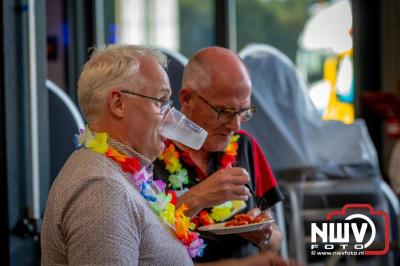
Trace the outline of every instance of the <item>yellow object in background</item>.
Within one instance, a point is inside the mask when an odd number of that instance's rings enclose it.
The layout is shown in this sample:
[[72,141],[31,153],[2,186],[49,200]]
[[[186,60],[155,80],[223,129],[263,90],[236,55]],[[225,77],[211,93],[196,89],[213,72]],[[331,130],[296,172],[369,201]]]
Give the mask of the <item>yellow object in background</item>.
[[326,60],[324,64],[324,70],[323,72],[324,76],[323,78],[330,83],[331,87],[335,86],[336,81],[337,71],[338,59],[335,57],[331,57],[327,59]]
[[323,115],[322,119],[325,120],[338,120],[344,122],[342,123],[350,124],[354,122],[354,108],[353,104],[349,103],[345,103],[338,101],[337,96],[335,91],[332,86],[331,88],[331,92],[330,94],[328,106]]
[[337,71],[340,59],[345,55],[349,53],[344,53],[343,55],[339,55],[336,57],[331,57],[326,60],[324,64],[324,80],[328,81],[331,87],[329,99],[327,107],[323,115],[322,120],[338,120],[343,122],[347,124],[350,124],[354,122],[354,107],[353,103],[349,103],[341,102],[338,97],[337,92],[336,86],[337,78],[338,71]]

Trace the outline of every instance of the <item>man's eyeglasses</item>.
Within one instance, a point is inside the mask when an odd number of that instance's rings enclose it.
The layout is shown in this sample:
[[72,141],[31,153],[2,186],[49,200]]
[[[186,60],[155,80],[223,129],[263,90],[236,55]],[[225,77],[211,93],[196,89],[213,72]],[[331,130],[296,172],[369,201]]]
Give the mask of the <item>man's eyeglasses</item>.
[[159,103],[160,103],[160,113],[161,115],[165,115],[172,105],[173,101],[171,99],[165,100],[167,101],[153,97],[140,94],[136,93],[126,90],[121,90],[122,93],[125,93],[141,97],[155,101]]
[[233,109],[222,108],[216,107],[211,104],[205,99],[194,91],[192,92],[197,96],[217,113],[217,119],[223,123],[226,123],[230,121],[237,115],[239,115],[241,121],[244,122],[249,120],[253,116],[256,111],[256,108],[252,106],[252,107],[244,109],[237,111]]

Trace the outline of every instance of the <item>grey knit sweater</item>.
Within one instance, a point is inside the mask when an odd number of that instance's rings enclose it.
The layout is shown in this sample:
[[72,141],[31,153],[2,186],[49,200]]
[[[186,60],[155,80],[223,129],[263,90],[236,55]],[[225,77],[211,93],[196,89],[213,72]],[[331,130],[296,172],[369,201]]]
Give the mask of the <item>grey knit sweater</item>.
[[[41,232],[42,265],[194,265],[186,249],[167,226],[163,224],[153,212],[148,204],[129,182],[129,176],[121,171],[120,167],[110,159],[98,153],[82,148],[72,154],[60,172],[53,184],[49,194]],[[110,140],[109,144],[124,154],[139,156],[144,164],[150,164],[146,159],[120,143]]]

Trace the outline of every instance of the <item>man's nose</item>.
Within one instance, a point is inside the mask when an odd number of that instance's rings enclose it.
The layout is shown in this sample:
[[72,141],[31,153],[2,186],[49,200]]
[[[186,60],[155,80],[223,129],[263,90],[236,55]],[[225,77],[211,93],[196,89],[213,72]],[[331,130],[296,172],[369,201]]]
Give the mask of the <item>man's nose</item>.
[[240,129],[241,123],[241,119],[240,114],[235,114],[235,116],[228,122],[227,123],[227,127],[232,131],[236,131]]

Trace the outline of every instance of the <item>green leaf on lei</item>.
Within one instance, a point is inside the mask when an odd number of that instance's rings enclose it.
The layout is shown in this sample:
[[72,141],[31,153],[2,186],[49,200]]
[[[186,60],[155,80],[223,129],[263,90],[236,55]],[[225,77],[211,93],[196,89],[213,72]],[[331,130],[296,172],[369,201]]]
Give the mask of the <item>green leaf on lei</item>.
[[172,174],[168,177],[169,182],[169,186],[173,188],[174,189],[181,189],[183,188],[183,184],[187,184],[189,183],[188,174],[187,170],[185,168],[181,168],[181,169]]

